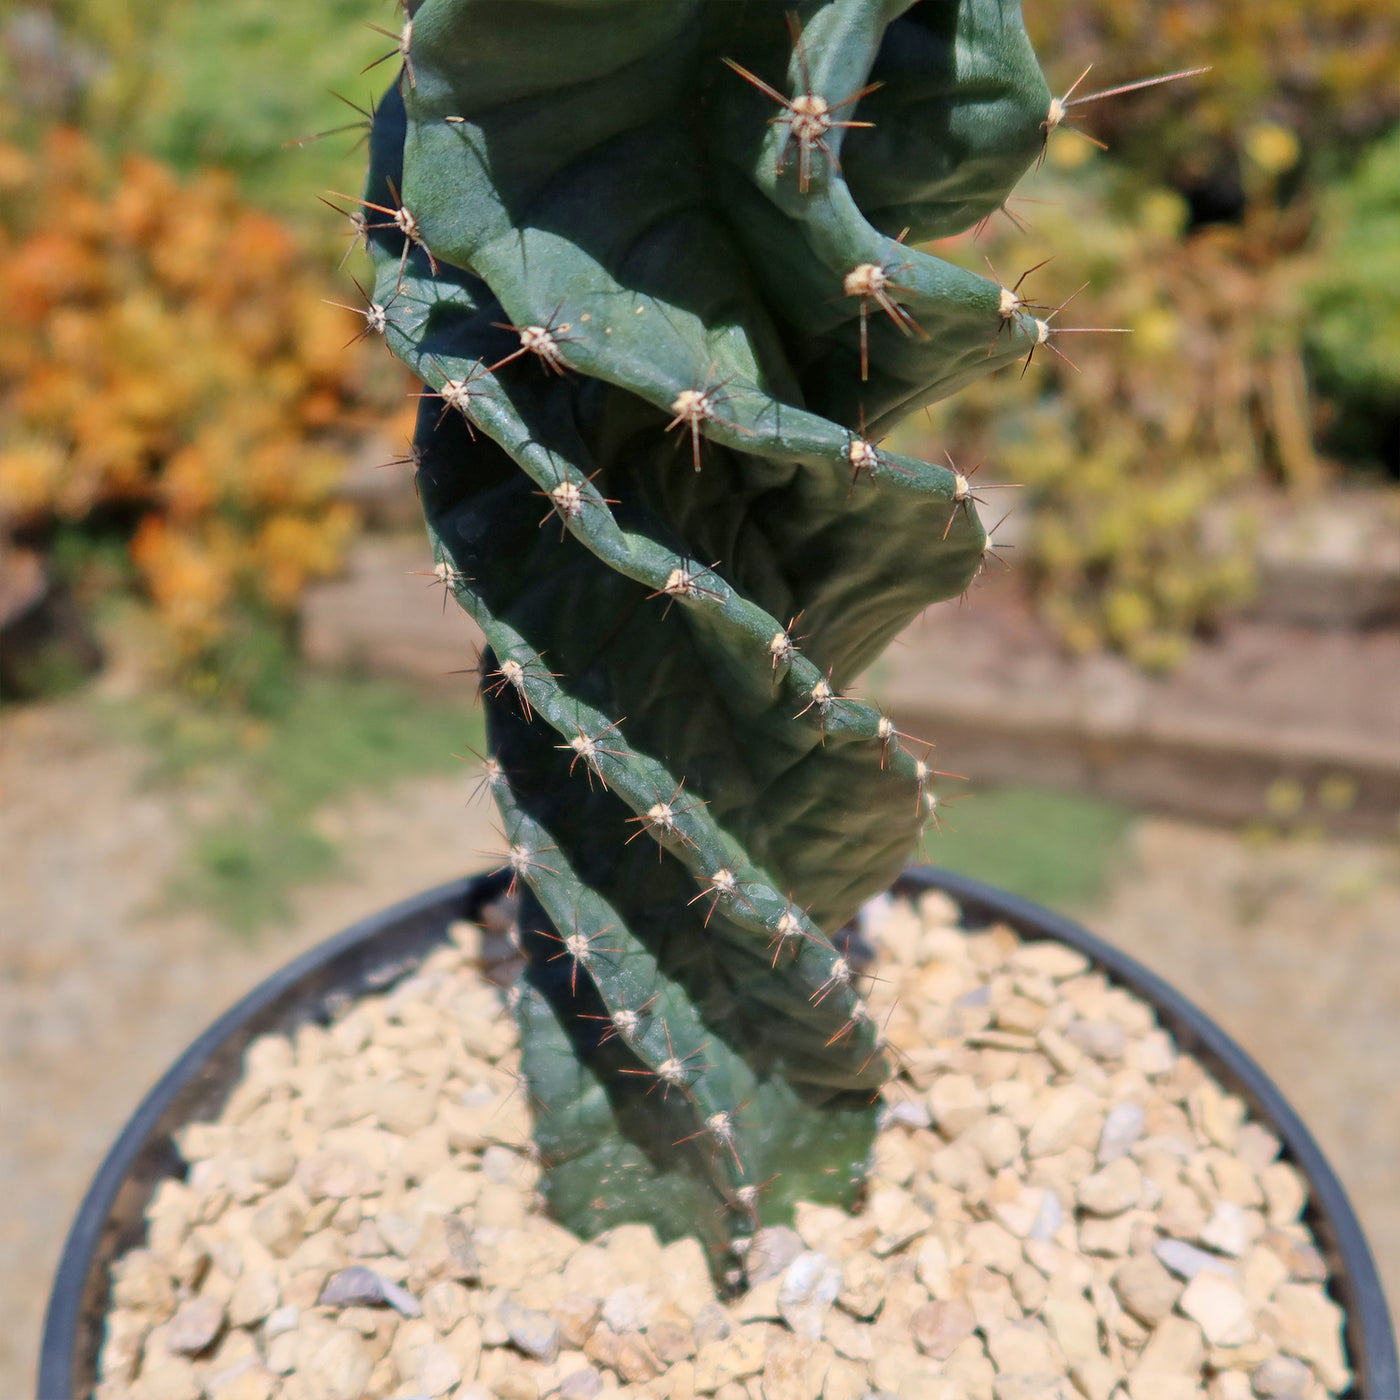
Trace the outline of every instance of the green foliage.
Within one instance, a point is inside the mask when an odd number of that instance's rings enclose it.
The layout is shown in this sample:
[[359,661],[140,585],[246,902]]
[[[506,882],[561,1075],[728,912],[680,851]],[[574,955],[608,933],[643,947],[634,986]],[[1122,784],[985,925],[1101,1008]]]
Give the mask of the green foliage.
[[[550,1206],[585,1235],[622,1220],[649,1219],[663,1236],[698,1234],[721,1260],[735,1231],[788,1218],[797,1199],[853,1204],[861,1187],[887,1061],[836,935],[860,905],[896,876],[930,806],[929,774],[878,714],[843,691],[924,605],[960,594],[982,568],[985,537],[959,474],[878,446],[900,417],[1021,356],[1049,330],[987,279],[906,244],[957,233],[996,210],[1041,149],[1049,97],[1013,4],[995,0],[917,6],[848,0],[785,6],[682,0],[520,6],[431,0],[414,7],[408,70],[377,110],[364,211],[388,343],[432,388],[418,420],[419,487],[446,584],[481,626],[494,793],[507,827],[528,967],[518,1010]],[[820,95],[838,122],[803,140],[787,94]]]
[[402,686],[376,681],[313,676],[289,677],[278,707],[257,721],[228,706],[200,705],[167,693],[114,704],[105,713],[112,732],[141,742],[152,754],[147,778],[213,808],[194,834],[186,862],[176,871],[168,895],[173,907],[200,907],[229,929],[245,934],[291,918],[290,894],[296,885],[339,870],[338,848],[313,823],[319,809],[358,790],[378,790],[406,777],[458,771],[446,755],[482,745],[480,719],[462,716],[458,706],[426,700]]
[[246,197],[289,218],[305,222],[307,188],[345,188],[363,162],[353,131],[298,148],[285,144],[360,118],[329,95],[333,89],[366,107],[382,80],[359,72],[394,46],[367,26],[395,27],[395,10],[388,0],[237,0],[233,3],[209,3],[205,0],[52,0],[60,31],[87,77],[72,108],[60,114],[128,151],[141,151],[192,175],[200,167],[215,166],[234,172]]
[[941,830],[925,832],[924,852],[929,862],[997,885],[1023,897],[1057,909],[1083,909],[1103,894],[1123,855],[1133,814],[1116,804],[1084,796],[1033,788],[1007,787],[980,790],[943,812]]
[[[1279,213],[1261,207],[1244,227],[1208,227],[1187,235],[1185,202],[1171,190],[1127,190],[1106,161],[1068,171],[1051,168],[1032,189],[1045,203],[1027,207],[1034,226],[1024,235],[1008,222],[947,250],[974,266],[988,256],[1009,283],[1053,253],[1053,262],[1026,277],[1021,295],[1054,305],[1076,295],[1052,323],[1067,328],[1060,347],[1073,363],[1037,350],[1031,373],[978,386],[910,430],[917,451],[946,445],[960,462],[987,461],[981,478],[1021,484],[1026,515],[1017,568],[1041,613],[1072,652],[1115,649],[1149,670],[1168,670],[1182,660],[1192,641],[1251,595],[1255,580],[1246,496],[1274,482],[1308,490],[1319,485],[1301,344],[1300,285],[1307,262],[1277,252]],[[1069,327],[1123,327],[1128,334],[1072,334]]]
[[[1330,435],[1339,448],[1352,455],[1375,460],[1379,420],[1400,421],[1400,130],[1399,126],[1369,151],[1351,178],[1326,192],[1321,206],[1321,264],[1303,292],[1308,308],[1305,332],[1307,347],[1321,390],[1336,400],[1339,410]],[[1391,472],[1400,476],[1400,460],[1391,460]]]

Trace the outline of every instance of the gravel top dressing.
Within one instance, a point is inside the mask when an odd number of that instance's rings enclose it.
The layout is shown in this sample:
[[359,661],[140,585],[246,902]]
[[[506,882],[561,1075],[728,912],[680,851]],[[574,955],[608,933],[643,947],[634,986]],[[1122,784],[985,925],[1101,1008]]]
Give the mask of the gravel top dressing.
[[1326,1264],[1301,1219],[1307,1188],[1270,1133],[1158,1028],[1151,1008],[1095,972],[1082,954],[1051,942],[1024,942],[1004,927],[969,934],[946,895],[870,905],[863,930],[881,954],[867,1000],[905,1066],[890,1090],[867,1201],[859,1215],[800,1205],[794,1226],[760,1230],[745,1253],[745,1292],[721,1298],[696,1240],[660,1244],[648,1226],[625,1226],[586,1244],[542,1215],[515,1029],[503,992],[516,958],[501,929],[464,924],[404,982],[346,1007],[334,1024],[252,1043],[241,1081],[216,1122],[190,1124],[179,1136],[189,1178],[164,1182],[149,1205],[147,1242],[118,1261],[100,1366],[99,1400],[355,1400],[371,1396],[517,1400],[716,1396],[716,1400],[1075,1400],[1321,1400],[1350,1386],[1339,1307],[1325,1293]]

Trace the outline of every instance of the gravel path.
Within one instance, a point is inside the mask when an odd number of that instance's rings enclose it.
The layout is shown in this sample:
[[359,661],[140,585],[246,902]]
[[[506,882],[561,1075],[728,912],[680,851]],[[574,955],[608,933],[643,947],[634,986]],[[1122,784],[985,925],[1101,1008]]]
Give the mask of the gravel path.
[[[0,1397],[30,1394],[44,1300],[68,1222],[105,1148],[146,1089],[189,1041],[229,1003],[289,957],[374,909],[482,863],[478,851],[498,845],[484,807],[464,807],[470,784],[462,777],[414,781],[386,794],[352,800],[327,814],[357,875],[301,891],[295,928],[240,942],[201,917],[157,912],[158,893],[180,854],[185,826],[180,806],[167,792],[140,789],[143,754],[99,736],[89,709],[79,701],[22,710],[0,721],[0,1168],[6,1206],[0,1231]],[[1400,1120],[1391,1076],[1400,1059],[1400,857],[1395,848],[1329,841],[1252,849],[1228,834],[1150,818],[1137,826],[1131,862],[1089,924],[1182,987],[1253,1053],[1290,1094],[1354,1196],[1395,1299],[1400,1298]]]

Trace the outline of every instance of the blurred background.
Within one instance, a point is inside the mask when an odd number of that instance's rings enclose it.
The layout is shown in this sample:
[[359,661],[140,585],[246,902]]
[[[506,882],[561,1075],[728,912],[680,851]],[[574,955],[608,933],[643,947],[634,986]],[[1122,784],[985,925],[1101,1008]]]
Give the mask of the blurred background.
[[[67,1223],[106,1145],[161,1069],[232,999],[301,948],[404,894],[492,862],[501,841],[472,790],[482,730],[469,679],[475,637],[433,588],[406,455],[418,387],[365,337],[346,220],[315,198],[359,190],[363,122],[393,66],[391,0],[0,0],[0,906],[0,1395],[28,1391],[43,1299]],[[998,547],[968,599],[921,617],[864,684],[957,773],[927,856],[1070,911],[1176,982],[1261,1060],[1310,1123],[1358,1204],[1396,1301],[1400,1293],[1400,779],[1400,14],[1389,0],[1034,0],[1027,18],[1053,90],[1075,96],[1206,63],[1210,73],[1081,106],[1001,213],[936,252],[1014,285],[1054,316],[1051,346],[901,428],[901,449],[968,468]]]

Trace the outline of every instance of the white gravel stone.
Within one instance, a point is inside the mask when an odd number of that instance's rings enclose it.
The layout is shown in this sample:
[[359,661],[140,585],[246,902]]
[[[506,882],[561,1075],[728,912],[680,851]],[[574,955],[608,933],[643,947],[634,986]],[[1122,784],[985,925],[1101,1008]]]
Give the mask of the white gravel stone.
[[926,1102],[921,1100],[905,1100],[888,1104],[883,1108],[881,1126],[899,1125],[914,1129],[929,1128],[932,1124],[932,1117]]
[[266,1318],[277,1308],[280,1300],[280,1292],[275,1271],[266,1267],[244,1270],[237,1283],[228,1303],[228,1317],[230,1324],[236,1327],[252,1326]]
[[1120,1102],[1112,1106],[1106,1114],[1097,1149],[1097,1160],[1100,1166],[1105,1166],[1129,1153],[1142,1135],[1145,1121],[1144,1110],[1135,1102]]
[[[1022,1239],[1029,1237],[1038,1225],[1044,1230],[1043,1218],[1046,1214],[1046,1198],[1055,1194],[1042,1187],[1018,1186],[1017,1193],[1012,1199],[992,1201],[989,1208],[994,1219],[1016,1237]],[[1053,1234],[1057,1225],[1048,1232]]]
[[[603,1391],[604,1383],[601,1373],[589,1365],[572,1371],[561,1379],[558,1392],[562,1400],[592,1400]],[[459,1400],[462,1394],[459,1390]]]
[[1051,1026],[1045,1026],[1037,1034],[1037,1044],[1055,1069],[1063,1074],[1072,1075],[1083,1061],[1083,1052]]
[[712,1393],[728,1382],[741,1380],[761,1373],[766,1360],[768,1335],[766,1324],[751,1324],[736,1331],[728,1337],[701,1347],[694,1361],[694,1386],[697,1393]]
[[754,1233],[744,1257],[745,1275],[750,1286],[781,1275],[804,1248],[802,1237],[789,1226],[772,1226],[760,1229]]
[[421,1221],[410,1219],[394,1211],[380,1212],[374,1222],[376,1229],[393,1252],[402,1258],[408,1258],[413,1254],[422,1233]]
[[795,1257],[783,1275],[778,1296],[778,1308],[783,1319],[795,1334],[812,1342],[821,1341],[824,1322],[842,1287],[842,1268],[838,1262],[819,1252],[809,1251]]
[[444,1336],[450,1333],[467,1315],[472,1305],[472,1295],[462,1283],[454,1280],[444,1280],[429,1287],[424,1293],[422,1299],[422,1313],[437,1334]]
[[1134,1317],[1150,1328],[1170,1314],[1183,1290],[1182,1285],[1153,1254],[1135,1256],[1117,1268],[1112,1276],[1112,1287],[1123,1307]]
[[964,1233],[964,1247],[971,1262],[1009,1277],[1022,1260],[1022,1246],[1015,1236],[995,1221],[982,1221],[969,1226]]
[[1011,967],[1017,971],[1037,974],[1059,981],[1082,975],[1089,970],[1091,964],[1086,955],[1063,944],[1048,940],[1031,940],[1022,943],[1012,954],[1009,961]]
[[1121,1060],[1125,1051],[1126,1038],[1122,1026],[1112,1021],[1102,1020],[1077,1020],[1070,1023],[1063,1034],[1067,1040],[1097,1060],[1108,1062]]
[[152,1325],[150,1319],[134,1312],[120,1310],[109,1314],[99,1358],[98,1373],[100,1380],[115,1385],[127,1385],[133,1380],[141,1360],[143,1347]]
[[1041,1003],[1023,995],[1012,995],[1002,999],[994,1008],[994,1021],[997,1029],[1013,1034],[1034,1036],[1044,1027],[1046,1020],[1046,1007]]
[[1071,1360],[1069,1367],[1070,1377],[1080,1394],[1087,1400],[1110,1400],[1122,1378],[1122,1368],[1105,1355],[1099,1355],[1079,1361]]
[[1129,1378],[1127,1387],[1129,1400],[1206,1400],[1206,1393],[1193,1376],[1182,1374],[1134,1371]]
[[1346,1366],[1342,1341],[1343,1311],[1315,1285],[1284,1283],[1276,1290],[1272,1301],[1260,1311],[1260,1328],[1276,1341],[1281,1351],[1310,1363],[1325,1386],[1332,1391],[1343,1391],[1350,1382],[1350,1372]]
[[550,1363],[557,1357],[560,1347],[560,1325],[547,1314],[537,1310],[525,1308],[508,1299],[503,1301],[497,1310],[497,1314],[512,1344],[526,1355]]
[[274,1140],[261,1145],[252,1159],[250,1174],[255,1181],[269,1188],[283,1185],[293,1176],[297,1163],[296,1155],[288,1143],[283,1140]]
[[866,1251],[858,1251],[843,1262],[841,1273],[841,1286],[837,1299],[839,1306],[854,1317],[870,1320],[878,1313],[885,1299],[890,1280],[890,1269],[886,1263]]
[[1247,1111],[1243,1099],[1227,1093],[1214,1081],[1206,1080],[1188,1095],[1188,1106],[1194,1126],[1205,1139],[1228,1151],[1232,1150]]
[[386,1280],[367,1266],[355,1265],[340,1271],[328,1278],[317,1301],[319,1305],[329,1307],[362,1307],[385,1303],[384,1285]]
[[1028,1233],[1028,1238],[1038,1241],[1047,1241],[1055,1238],[1065,1220],[1064,1212],[1058,1192],[1053,1189],[1045,1189],[1037,1215]]
[[1236,1268],[1231,1262],[1179,1239],[1168,1238],[1160,1240],[1153,1246],[1153,1254],[1177,1277],[1190,1280],[1203,1270],[1213,1270],[1231,1278],[1236,1276]]
[[959,1193],[980,1194],[985,1190],[988,1174],[979,1154],[967,1142],[959,1141],[932,1152],[930,1159],[930,1173],[935,1181]]
[[149,1365],[143,1367],[138,1392],[144,1400],[198,1400],[202,1393],[202,1387],[197,1372],[192,1364],[183,1357],[167,1355],[157,1358]]
[[943,1240],[935,1235],[920,1241],[915,1256],[915,1276],[933,1298],[940,1298],[950,1296],[952,1261],[947,1247]]
[[1142,1191],[1142,1173],[1138,1165],[1131,1157],[1119,1156],[1107,1165],[1079,1183],[1076,1192],[1076,1200],[1082,1208],[1100,1216],[1115,1216],[1137,1205]]
[[305,1213],[290,1197],[282,1196],[259,1205],[249,1225],[253,1238],[282,1260],[300,1244],[305,1231]]
[[140,1249],[133,1251],[115,1265],[113,1272],[113,1300],[117,1307],[149,1314],[158,1321],[164,1321],[174,1310],[176,1296],[170,1270],[148,1250]]
[[1029,1263],[1023,1262],[1013,1270],[1010,1279],[1012,1295],[1025,1315],[1040,1314],[1048,1296],[1048,1287],[1045,1277]]
[[297,1375],[309,1400],[361,1400],[374,1365],[365,1342],[350,1330],[331,1327],[326,1334],[318,1336],[307,1348],[298,1347]]
[[1208,1165],[1209,1176],[1220,1199],[1246,1209],[1264,1205],[1264,1193],[1257,1175],[1249,1166],[1238,1158],[1214,1148],[1209,1154]]
[[1109,1218],[1088,1216],[1081,1219],[1077,1233],[1080,1252],[1093,1257],[1110,1258],[1128,1255],[1132,1251],[1135,1221],[1127,1214]]
[[379,1178],[367,1160],[357,1152],[320,1152],[301,1161],[296,1168],[295,1180],[312,1203],[328,1198],[338,1200],[364,1195],[378,1189]]
[[1313,1384],[1313,1374],[1305,1363],[1292,1356],[1278,1355],[1268,1359],[1255,1369],[1250,1378],[1250,1390],[1261,1400],[1304,1400]]
[[1131,1044],[1127,1053],[1128,1062],[1150,1077],[1160,1077],[1171,1073],[1176,1064],[1177,1056],[1170,1037],[1165,1031],[1157,1030],[1148,1033]]
[[947,1074],[939,1076],[928,1092],[927,1103],[934,1125],[945,1138],[950,1139],[958,1136],[988,1112],[988,1100],[985,1092],[970,1075]]
[[1092,1304],[1082,1297],[1050,1298],[1043,1306],[1042,1315],[1052,1338],[1069,1363],[1085,1362],[1101,1354],[1098,1314]]
[[1133,1369],[1133,1374],[1167,1373],[1190,1378],[1193,1385],[1199,1385],[1201,1368],[1205,1357],[1203,1334],[1196,1321],[1171,1314],[1153,1328]]
[[1269,1225],[1275,1228],[1282,1228],[1297,1223],[1307,1202],[1307,1188],[1300,1173],[1288,1162],[1273,1162],[1264,1168],[1260,1175],[1262,1189],[1267,1205],[1267,1218]]
[[1251,1229],[1249,1214],[1243,1208],[1227,1201],[1220,1201],[1215,1206],[1209,1218],[1201,1229],[1198,1236],[1201,1243],[1224,1254],[1238,1258],[1248,1250],[1257,1233]]
[[1253,1310],[1257,1310],[1270,1300],[1278,1287],[1289,1279],[1288,1266],[1271,1250],[1260,1244],[1251,1249],[1242,1264],[1240,1274],[1241,1287]]
[[226,1306],[222,1299],[211,1296],[202,1296],[183,1303],[177,1310],[166,1327],[165,1342],[170,1351],[187,1355],[195,1355],[209,1347],[225,1322]]
[[440,1343],[430,1343],[415,1349],[414,1381],[421,1394],[430,1397],[444,1396],[462,1381],[462,1371],[459,1363],[447,1346]]
[[575,1349],[581,1349],[596,1327],[601,1317],[602,1300],[581,1293],[564,1293],[551,1307],[550,1312],[559,1329],[561,1345]]
[[1250,1318],[1251,1310],[1243,1292],[1230,1280],[1211,1270],[1202,1270],[1190,1281],[1176,1304],[1183,1314],[1197,1322],[1208,1342],[1215,1346],[1230,1347],[1241,1345],[1254,1337],[1256,1331]]
[[1070,1145],[1085,1119],[1096,1109],[1095,1097],[1077,1083],[1046,1091],[1038,1101],[1036,1114],[1030,1125],[1026,1142],[1027,1155],[1033,1158],[1043,1157],[1062,1152]]
[[661,1298],[646,1285],[641,1283],[631,1283],[614,1290],[603,1300],[602,1319],[616,1332],[620,1333],[644,1330],[655,1315],[661,1304]]
[[1208,1400],[1254,1400],[1254,1393],[1250,1384],[1250,1378],[1242,1372],[1234,1371],[1225,1371],[1213,1375],[1207,1385]]
[[999,1374],[1032,1375],[1056,1375],[1062,1373],[1062,1360],[1055,1352],[1049,1330],[1043,1322],[1035,1319],[1025,1319],[996,1330],[987,1337],[987,1349]]
[[908,1192],[896,1187],[877,1188],[869,1194],[865,1213],[878,1235],[869,1248],[875,1255],[882,1258],[901,1250],[928,1230],[934,1220]]
[[1019,1374],[997,1375],[993,1387],[993,1400],[1078,1400],[1073,1385],[1066,1377],[1051,1372],[1038,1374]]
[[1009,1119],[998,1113],[992,1113],[974,1123],[959,1139],[974,1148],[989,1171],[996,1172],[1020,1159],[1022,1145],[1021,1133]]
[[1281,1149],[1280,1139],[1263,1125],[1254,1121],[1247,1121],[1238,1130],[1234,1149],[1235,1155],[1259,1176],[1276,1160]]

